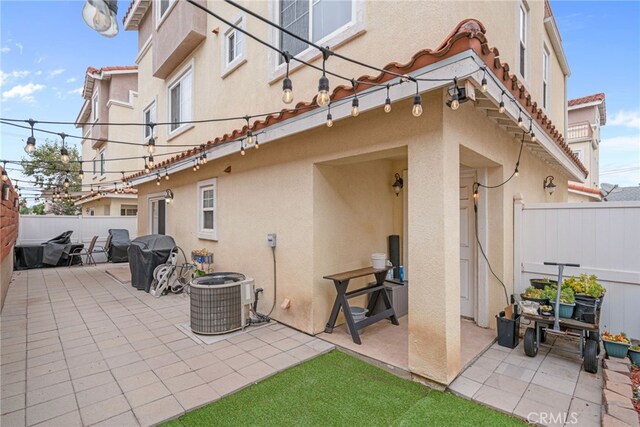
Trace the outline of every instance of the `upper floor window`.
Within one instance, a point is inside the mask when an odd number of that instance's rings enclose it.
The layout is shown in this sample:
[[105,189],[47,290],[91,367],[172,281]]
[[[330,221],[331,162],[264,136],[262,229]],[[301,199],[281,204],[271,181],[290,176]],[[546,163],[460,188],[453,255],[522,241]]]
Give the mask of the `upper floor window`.
[[522,77],[526,77],[526,55],[527,47],[528,15],[528,11],[525,4],[521,3],[519,7],[519,72]]
[[103,150],[100,154],[100,175],[105,175],[105,163],[106,165],[105,153]]
[[92,161],[93,176],[95,177],[97,174],[97,161],[95,157],[94,157]]
[[[156,123],[156,111],[155,100],[144,110],[144,123],[147,125],[151,123]],[[144,133],[143,135],[145,140],[150,139],[152,130],[150,126],[144,126]],[[155,127],[154,129],[154,135],[155,133]]]
[[98,120],[99,118],[99,101],[98,92],[96,92],[93,97],[92,100],[92,110],[93,120],[94,122]]
[[[353,0],[279,0],[279,24],[296,35],[315,43],[320,41],[353,21]],[[295,38],[281,32],[279,43],[281,49],[295,56],[308,48],[307,44]],[[282,63],[285,59],[281,58],[278,63]]]
[[200,181],[198,184],[198,197],[199,201],[198,216],[198,238],[217,240],[217,217],[216,213],[217,209],[217,179],[213,178],[205,181]]
[[[244,63],[246,60],[246,54],[245,35],[240,31],[235,28],[231,27],[224,33],[222,51],[222,77],[224,77]],[[245,20],[241,17],[233,23],[236,27],[244,29],[245,27]]]
[[159,24],[165,16],[169,10],[171,6],[175,1],[176,0],[158,0],[156,4],[157,4],[157,25],[160,25]]
[[121,216],[136,216],[138,210],[137,205],[128,205],[122,204],[120,212]]
[[182,123],[192,119],[193,87],[193,68],[190,66],[173,81],[168,90],[169,106],[168,110],[169,114],[170,128],[170,133],[188,124]]
[[543,45],[543,53],[542,76],[542,104],[543,108],[548,109],[549,105],[549,80],[550,70],[549,72],[550,64],[550,53],[546,45]]

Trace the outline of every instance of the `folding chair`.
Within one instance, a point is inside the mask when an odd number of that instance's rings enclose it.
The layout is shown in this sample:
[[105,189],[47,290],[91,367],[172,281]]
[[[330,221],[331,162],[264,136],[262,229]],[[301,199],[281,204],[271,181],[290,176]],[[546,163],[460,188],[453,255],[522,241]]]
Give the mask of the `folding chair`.
[[89,266],[90,264],[96,265],[95,261],[92,256],[92,253],[94,253],[95,244],[98,238],[97,234],[92,239],[88,247],[89,248],[78,248],[69,254],[69,268],[72,264],[73,258],[77,256],[80,257],[81,264],[82,266],[82,256],[86,254],[86,262]]
[[111,245],[112,236],[113,235],[109,234],[105,243],[103,250],[105,253],[107,260],[107,262],[109,262],[111,257],[110,258],[110,253],[109,253]]

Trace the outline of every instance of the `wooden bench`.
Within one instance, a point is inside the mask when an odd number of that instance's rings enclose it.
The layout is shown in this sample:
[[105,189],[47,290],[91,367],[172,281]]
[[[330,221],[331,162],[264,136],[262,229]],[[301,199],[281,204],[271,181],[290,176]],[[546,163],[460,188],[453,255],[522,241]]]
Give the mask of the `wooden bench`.
[[[336,288],[337,294],[331,313],[330,317],[325,329],[325,333],[332,333],[334,327],[341,307],[344,312],[347,324],[354,343],[361,344],[358,330],[384,319],[389,319],[395,325],[399,325],[396,315],[386,291],[384,284],[385,277],[387,272],[394,267],[386,267],[382,269],[375,269],[371,267],[340,273],[324,276],[324,279],[332,280]],[[350,307],[348,303],[348,299],[363,295],[371,294],[368,305],[367,318],[358,322],[354,322],[353,316]],[[369,275],[375,275],[376,283],[362,288],[347,292],[348,285],[351,279],[368,276]],[[377,301],[381,295],[385,306],[384,310],[374,315],[371,314],[376,305]]]

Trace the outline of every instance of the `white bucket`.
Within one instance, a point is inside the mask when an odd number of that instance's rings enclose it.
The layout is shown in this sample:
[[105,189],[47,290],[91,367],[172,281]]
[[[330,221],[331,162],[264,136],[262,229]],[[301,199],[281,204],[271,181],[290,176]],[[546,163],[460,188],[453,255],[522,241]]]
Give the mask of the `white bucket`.
[[374,269],[384,269],[386,265],[386,254],[384,253],[373,253],[371,256],[372,261],[372,265]]

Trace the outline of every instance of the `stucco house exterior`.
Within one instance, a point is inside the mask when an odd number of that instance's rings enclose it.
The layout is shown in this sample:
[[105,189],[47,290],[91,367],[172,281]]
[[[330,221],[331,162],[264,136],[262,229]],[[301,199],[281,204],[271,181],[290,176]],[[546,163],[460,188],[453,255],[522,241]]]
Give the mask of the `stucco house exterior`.
[[[370,265],[372,252],[386,252],[388,235],[400,235],[401,257],[409,283],[408,368],[415,376],[448,385],[461,370],[461,315],[484,327],[495,328],[494,316],[506,306],[505,293],[512,293],[513,261],[513,197],[529,202],[567,202],[567,181],[583,182],[589,173],[566,143],[566,80],[570,73],[550,6],[544,1],[486,2],[423,2],[402,3],[363,1],[328,2],[315,14],[331,13],[339,26],[313,32],[308,14],[297,16],[306,25],[296,29],[323,46],[380,68],[374,70],[330,56],[326,62],[327,70],[360,81],[354,86],[329,74],[332,127],[327,126],[328,107],[317,105],[316,93],[321,72],[291,60],[288,74],[293,84],[294,104],[282,104],[282,81],[288,68],[279,56],[254,40],[186,2],[133,0],[124,19],[125,29],[139,33],[138,74],[138,102],[134,111],[139,121],[145,120],[145,111],[154,111],[155,121],[174,124],[155,127],[159,162],[150,173],[139,172],[128,177],[138,192],[138,235],[166,232],[187,252],[204,247],[214,252],[216,270],[243,272],[265,290],[261,305],[276,302],[272,318],[309,334],[323,332],[335,297],[335,287],[322,276]],[[321,68],[322,54],[312,47],[300,46],[226,2],[199,2],[230,22]],[[302,0],[288,3],[273,0],[241,3],[251,10],[287,27],[294,18],[280,9],[292,4],[305,10],[315,6]],[[277,233],[277,291],[274,297],[272,253],[266,242],[267,233]],[[455,77],[466,97],[456,110],[449,107]],[[485,250],[493,271],[505,281],[506,290],[492,277],[477,248],[476,237]],[[416,91],[421,97],[423,114],[415,118],[412,111]],[[405,180],[398,197],[392,187],[396,173]],[[161,155],[185,144],[194,147],[179,155]],[[542,183],[551,175],[557,188],[551,196]],[[351,116],[354,92],[359,98],[359,116]],[[247,144],[248,130],[259,137],[259,147]],[[391,111],[385,111],[386,84],[390,84]],[[503,186],[475,190],[475,181],[493,187],[508,180]],[[232,121],[201,121],[218,117],[238,117]],[[245,120],[241,117],[264,112],[276,112]],[[195,167],[205,152],[209,162]],[[292,303],[285,309],[279,304],[286,298]]]
[[606,105],[604,92],[579,98],[568,100],[568,124],[567,141],[574,152],[589,171],[589,179],[583,183],[571,181],[568,185],[569,197],[568,202],[602,201],[599,178],[600,128],[606,124]]
[[134,113],[137,100],[138,70],[135,66],[112,66],[99,68],[87,67],[82,93],[84,101],[76,120],[76,127],[81,128],[84,138],[81,143],[81,153],[83,161],[83,179],[82,183],[87,194],[79,198],[75,203],[81,210],[83,216],[128,216],[137,214],[137,198],[135,189],[124,192],[115,192],[111,183],[122,176],[113,170],[131,171],[138,167],[142,159],[122,160],[113,160],[144,155],[135,145],[122,144],[111,141],[132,141],[143,138],[143,131],[141,127],[133,126],[110,126],[102,123],[127,123]]

